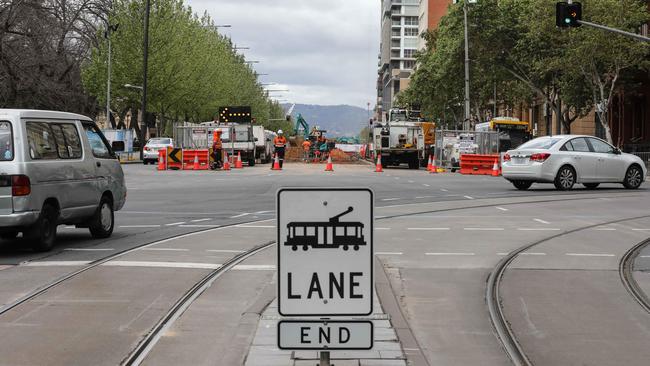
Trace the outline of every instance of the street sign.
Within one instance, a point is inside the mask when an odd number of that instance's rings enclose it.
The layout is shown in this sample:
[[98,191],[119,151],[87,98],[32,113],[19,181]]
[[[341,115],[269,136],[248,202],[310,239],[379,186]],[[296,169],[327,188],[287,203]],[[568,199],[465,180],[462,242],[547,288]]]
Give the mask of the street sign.
[[288,321],[280,321],[278,325],[278,346],[280,349],[293,350],[367,350],[372,349],[374,336],[373,335],[374,330],[372,321],[320,321],[316,320],[312,321],[305,321],[292,320]]
[[231,106],[229,107],[223,107],[219,108],[219,121],[222,123],[252,123],[252,110],[250,106]]
[[182,164],[183,162],[182,153],[182,149],[178,148],[168,148],[168,161],[171,163],[175,163]]
[[279,312],[282,316],[363,316],[373,314],[373,192],[368,189],[305,189],[283,189],[278,192],[277,201],[278,294]]

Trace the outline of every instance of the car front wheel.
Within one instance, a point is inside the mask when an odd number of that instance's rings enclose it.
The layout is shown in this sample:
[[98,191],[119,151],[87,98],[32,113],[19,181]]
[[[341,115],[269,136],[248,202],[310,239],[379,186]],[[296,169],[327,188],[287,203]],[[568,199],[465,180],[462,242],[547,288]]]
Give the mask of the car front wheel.
[[563,191],[567,191],[572,189],[576,182],[576,175],[575,171],[572,167],[568,166],[563,166],[558,172],[554,182],[556,189]]
[[524,191],[527,190],[532,186],[533,182],[529,181],[516,180],[518,181],[513,181],[512,183],[516,189]]
[[114,227],[114,209],[111,200],[104,196],[100,202],[96,212],[90,222],[89,229],[92,237],[98,239],[111,237]]
[[625,188],[630,189],[638,189],[643,181],[643,172],[639,167],[635,165],[636,166],[632,166],[627,170],[623,184]]

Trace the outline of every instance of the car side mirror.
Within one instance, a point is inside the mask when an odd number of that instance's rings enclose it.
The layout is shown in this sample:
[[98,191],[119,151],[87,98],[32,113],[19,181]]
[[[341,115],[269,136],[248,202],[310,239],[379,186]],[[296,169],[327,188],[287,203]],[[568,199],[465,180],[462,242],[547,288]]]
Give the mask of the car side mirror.
[[125,150],[125,145],[124,141],[113,141],[111,145],[112,151],[115,152],[124,152]]
[[621,155],[622,153],[620,149],[618,148],[614,148],[613,154],[614,153],[616,155]]
[[258,142],[258,138],[254,138],[254,141],[257,142]]

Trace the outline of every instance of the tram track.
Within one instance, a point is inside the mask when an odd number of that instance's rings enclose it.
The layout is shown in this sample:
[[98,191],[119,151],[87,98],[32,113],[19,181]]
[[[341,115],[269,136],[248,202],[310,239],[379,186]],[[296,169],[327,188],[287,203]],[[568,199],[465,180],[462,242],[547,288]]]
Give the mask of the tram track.
[[[500,284],[507,269],[512,262],[521,254],[537,246],[558,238],[605,225],[609,225],[624,222],[650,218],[650,214],[641,216],[624,218],[581,227],[556,234],[518,248],[500,260],[488,276],[485,296],[491,321],[497,337],[501,343],[504,350],[515,366],[532,366],[532,363],[525,353],[521,345],[518,341],[504,313],[501,300],[500,291]],[[636,284],[636,282],[631,276],[631,270],[629,269],[629,258],[633,257],[634,253],[638,253],[644,246],[650,244],[650,239],[636,246],[626,253],[621,260],[620,271],[624,285],[629,279],[631,284]],[[642,297],[635,296],[645,296],[638,286],[636,285],[635,292],[631,292],[638,302]],[[645,300],[641,300],[640,304],[650,312],[650,308],[646,307],[649,304],[646,297]],[[624,266],[624,262],[628,264]]]
[[650,238],[636,245],[624,254],[619,263],[619,276],[625,288],[632,297],[646,312],[650,313],[650,300],[645,292],[641,288],[638,283],[634,278],[633,273],[634,262],[644,248],[650,245]]

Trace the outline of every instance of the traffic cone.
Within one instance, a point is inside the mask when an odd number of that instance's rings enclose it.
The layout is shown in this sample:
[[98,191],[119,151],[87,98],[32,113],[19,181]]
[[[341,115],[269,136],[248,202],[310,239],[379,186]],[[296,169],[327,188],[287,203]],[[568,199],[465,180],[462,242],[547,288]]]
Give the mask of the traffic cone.
[[165,162],[166,156],[166,150],[160,150],[159,154],[158,165],[158,169],[159,171],[163,171],[166,170],[166,166]]
[[279,157],[276,152],[274,162],[272,170],[282,170],[282,169],[279,162]]
[[378,155],[376,166],[376,172],[379,173],[383,172],[383,168],[381,160],[381,155]]
[[241,156],[241,152],[238,152],[237,161],[236,159],[235,168],[238,169],[242,169],[243,167]]
[[438,172],[438,167],[436,165],[435,160],[435,156],[433,156],[432,159],[432,161],[430,173],[435,174],[439,173]]
[[497,177],[500,176],[499,166],[498,162],[498,158],[495,158],[495,159],[492,171],[492,175],[493,177]]
[[430,155],[428,160],[427,169],[428,172],[431,172],[433,167],[432,160],[432,156]]
[[222,170],[226,171],[230,171],[231,169],[230,163],[230,159],[227,152],[226,151]]
[[200,170],[200,165],[198,157],[198,154],[196,154],[194,159],[193,166],[193,170]]
[[332,172],[334,171],[331,156],[328,156],[328,159],[325,171],[328,172]]

